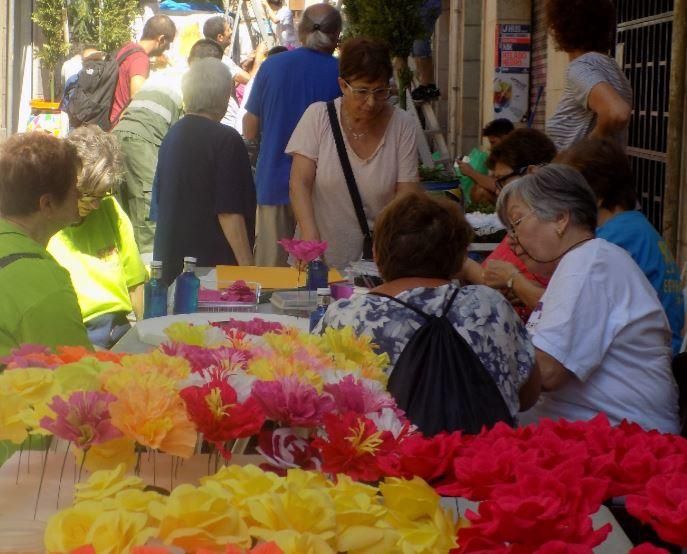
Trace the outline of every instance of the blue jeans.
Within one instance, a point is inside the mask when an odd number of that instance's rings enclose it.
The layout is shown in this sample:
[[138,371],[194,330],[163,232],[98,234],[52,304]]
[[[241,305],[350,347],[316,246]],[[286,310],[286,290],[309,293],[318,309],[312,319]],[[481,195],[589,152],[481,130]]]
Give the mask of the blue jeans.
[[426,0],[421,8],[421,14],[424,30],[423,37],[416,39],[413,43],[413,47],[412,52],[414,57],[432,57],[431,42],[431,38],[433,34],[436,23],[441,13],[441,0]]

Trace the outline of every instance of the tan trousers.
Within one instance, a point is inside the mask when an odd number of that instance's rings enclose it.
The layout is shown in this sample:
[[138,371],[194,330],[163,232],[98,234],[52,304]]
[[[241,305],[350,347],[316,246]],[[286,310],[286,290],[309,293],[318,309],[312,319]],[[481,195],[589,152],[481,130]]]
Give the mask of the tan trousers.
[[296,223],[291,205],[258,205],[256,219],[255,262],[256,266],[269,267],[281,267],[288,266],[287,259],[289,254],[276,242],[284,238],[291,239],[294,235]]

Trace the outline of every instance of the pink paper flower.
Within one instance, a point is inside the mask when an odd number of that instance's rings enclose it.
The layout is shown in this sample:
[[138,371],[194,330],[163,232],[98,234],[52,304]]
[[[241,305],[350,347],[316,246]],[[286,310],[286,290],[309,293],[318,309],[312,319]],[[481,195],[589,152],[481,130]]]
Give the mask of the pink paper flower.
[[163,343],[160,348],[165,354],[185,358],[191,365],[192,372],[200,372],[206,369],[216,367],[229,371],[234,371],[240,369],[245,369],[246,364],[250,357],[249,352],[229,347],[210,348],[173,342],[174,343]]
[[226,333],[233,331],[239,331],[248,335],[261,336],[267,333],[280,333],[283,329],[283,324],[264,320],[261,318],[257,317],[249,321],[236,320],[232,318],[227,321],[215,322],[211,322],[210,325],[220,328]]
[[93,445],[102,443],[122,436],[121,431],[112,425],[108,405],[116,399],[112,394],[98,391],[78,391],[72,393],[66,401],[60,396],[55,396],[48,407],[56,413],[56,418],[43,417],[40,422],[40,426],[62,439],[73,442],[84,451]]
[[372,385],[354,377],[353,375],[346,375],[342,380],[337,383],[324,385],[324,391],[328,393],[333,397],[335,404],[335,408],[339,413],[354,412],[363,415],[380,412],[385,408],[390,408],[396,411],[397,409],[396,403],[392,396],[386,391],[382,389],[375,389]]
[[257,451],[269,461],[262,465],[263,469],[273,471],[279,474],[285,475],[288,469],[297,468],[319,471],[322,463],[317,449],[312,447],[307,439],[300,437],[290,428],[281,428],[274,430],[263,429],[259,436],[259,444]]
[[300,261],[307,263],[323,255],[328,246],[327,241],[313,241],[293,239],[281,239],[278,242],[287,252]]
[[268,419],[278,422],[283,426],[312,427],[320,425],[324,415],[332,410],[334,405],[333,401],[329,395],[320,396],[314,387],[306,383],[301,382],[297,377],[286,377],[275,381],[258,381],[253,386],[252,395],[262,407],[266,414]]

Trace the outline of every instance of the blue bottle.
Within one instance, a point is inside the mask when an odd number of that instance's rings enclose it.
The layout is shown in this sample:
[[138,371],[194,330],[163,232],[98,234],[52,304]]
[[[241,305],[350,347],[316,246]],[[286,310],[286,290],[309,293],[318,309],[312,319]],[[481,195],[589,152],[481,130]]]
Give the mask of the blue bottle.
[[331,293],[329,287],[317,288],[317,307],[310,315],[310,323],[309,327],[311,334],[325,314],[327,308],[330,303],[330,297]]
[[165,316],[167,315],[167,287],[162,280],[162,261],[153,260],[151,263],[151,278],[145,283],[144,290],[144,319]]
[[315,291],[319,289],[328,287],[328,275],[329,269],[328,267],[321,258],[317,258],[309,263],[307,271],[306,288],[308,290]]
[[198,296],[200,285],[200,280],[195,274],[195,270],[197,259],[193,257],[184,257],[184,267],[183,272],[176,278],[176,286],[174,300],[174,314],[184,314],[197,312],[198,304]]

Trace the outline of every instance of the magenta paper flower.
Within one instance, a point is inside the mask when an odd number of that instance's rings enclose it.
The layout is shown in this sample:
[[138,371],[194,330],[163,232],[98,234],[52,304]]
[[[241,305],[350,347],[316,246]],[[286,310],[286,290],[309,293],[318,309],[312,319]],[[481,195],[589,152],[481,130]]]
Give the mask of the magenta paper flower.
[[323,255],[328,246],[327,241],[313,241],[293,239],[281,239],[278,242],[287,252],[300,261],[308,263]]
[[78,391],[72,393],[66,401],[60,396],[55,396],[48,407],[56,413],[56,419],[46,416],[41,419],[40,426],[49,431],[59,438],[73,442],[84,451],[93,445],[103,443],[122,436],[121,431],[112,425],[109,410],[109,404],[117,399],[112,395],[104,392],[94,391]]
[[320,396],[314,387],[306,383],[301,382],[297,377],[287,377],[274,381],[259,381],[253,384],[252,395],[262,407],[268,419],[278,422],[283,426],[312,427],[320,425],[324,415],[333,409],[334,403],[329,395]]
[[190,363],[192,371],[197,373],[209,368],[217,367],[229,371],[234,371],[245,368],[247,362],[251,356],[249,352],[244,350],[240,350],[230,347],[209,348],[193,345],[189,345],[176,342],[170,343],[163,343],[160,348],[166,355],[181,357],[185,359]]
[[333,397],[335,404],[335,408],[339,413],[343,413],[351,411],[361,415],[365,415],[380,412],[385,408],[389,408],[395,411],[399,411],[393,397],[386,391],[382,389],[377,390],[365,382],[358,380],[352,375],[346,375],[342,380],[337,383],[324,385],[324,391]]

